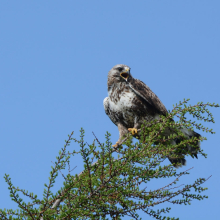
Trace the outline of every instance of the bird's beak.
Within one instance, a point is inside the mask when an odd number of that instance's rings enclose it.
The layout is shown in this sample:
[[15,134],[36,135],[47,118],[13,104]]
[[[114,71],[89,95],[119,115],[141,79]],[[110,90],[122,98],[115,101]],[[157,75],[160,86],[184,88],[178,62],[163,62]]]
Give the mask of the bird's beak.
[[130,74],[130,70],[128,67],[125,71],[120,74],[120,76],[126,80],[126,82]]

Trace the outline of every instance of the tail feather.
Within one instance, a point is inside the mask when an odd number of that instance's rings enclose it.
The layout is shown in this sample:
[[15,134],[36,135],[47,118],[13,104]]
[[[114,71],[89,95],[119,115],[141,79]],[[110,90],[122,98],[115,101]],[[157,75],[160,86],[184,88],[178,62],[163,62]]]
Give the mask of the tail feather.
[[183,166],[184,165],[185,167],[186,163],[186,159],[184,158],[174,158],[176,159],[169,157],[168,156],[169,161],[174,165],[174,167],[178,168]]
[[[196,158],[198,159],[197,154],[200,148],[200,141],[197,141],[196,145],[192,146],[191,145],[187,145],[187,149],[183,149],[183,152],[179,152],[176,154],[181,156],[179,158],[178,156],[174,158],[172,156],[168,158],[172,164],[176,167],[181,167],[182,165],[186,165],[186,161],[184,155],[185,154],[184,151],[190,153],[191,157]],[[194,137],[199,138],[201,135],[194,131],[186,128],[182,128],[181,130],[184,135],[189,139],[193,138]],[[175,142],[175,144],[179,144],[181,141],[180,139],[176,139]]]

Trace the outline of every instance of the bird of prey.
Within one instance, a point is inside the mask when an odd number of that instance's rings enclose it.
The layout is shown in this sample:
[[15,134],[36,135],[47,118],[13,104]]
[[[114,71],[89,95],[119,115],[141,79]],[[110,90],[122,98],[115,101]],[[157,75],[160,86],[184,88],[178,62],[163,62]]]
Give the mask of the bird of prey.
[[[132,77],[129,66],[122,64],[118,64],[111,69],[108,74],[108,79],[107,83],[108,89],[108,97],[105,98],[103,102],[104,108],[106,113],[114,124],[118,127],[119,133],[119,139],[113,147],[117,147],[120,142],[125,135],[130,132],[135,136],[138,135],[137,131],[145,121],[149,122],[156,119],[159,119],[160,115],[166,115],[168,111],[158,97],[151,90],[146,84],[139,80]],[[188,139],[194,137],[200,138],[200,134],[186,128],[182,128],[181,131]],[[186,161],[183,154],[180,158],[176,158],[168,157],[168,158],[172,164],[180,164],[185,165]],[[192,152],[193,157],[197,157],[198,150],[200,146],[200,142],[198,140],[198,149],[196,150],[190,146],[187,146],[187,149]],[[178,140],[173,140],[173,144],[176,144]],[[168,132],[168,135],[172,134]]]

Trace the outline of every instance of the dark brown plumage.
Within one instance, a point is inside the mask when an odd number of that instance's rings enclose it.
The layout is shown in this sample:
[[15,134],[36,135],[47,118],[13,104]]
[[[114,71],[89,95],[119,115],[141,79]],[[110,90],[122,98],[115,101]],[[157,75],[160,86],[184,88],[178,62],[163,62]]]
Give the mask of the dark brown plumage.
[[[140,80],[133,78],[130,72],[130,67],[120,64],[115,66],[109,71],[108,76],[108,97],[105,98],[103,103],[104,107],[106,113],[114,124],[118,126],[119,132],[119,139],[113,147],[117,147],[118,144],[126,134],[130,131],[133,135],[137,134],[137,131],[145,121],[149,122],[155,119],[159,119],[160,115],[167,115],[167,110],[156,94],[152,92],[150,88]],[[200,135],[195,132],[187,129],[180,130],[189,138]],[[180,163],[185,165],[186,161],[184,158],[178,159],[174,159],[168,158],[173,163]],[[196,151],[195,154],[196,157]]]

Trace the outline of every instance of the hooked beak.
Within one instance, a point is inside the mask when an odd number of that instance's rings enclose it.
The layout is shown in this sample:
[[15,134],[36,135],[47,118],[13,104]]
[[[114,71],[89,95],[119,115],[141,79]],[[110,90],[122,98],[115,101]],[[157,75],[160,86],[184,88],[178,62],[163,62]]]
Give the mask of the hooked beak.
[[119,75],[127,81],[128,78],[130,73],[130,69],[128,67],[127,69]]

